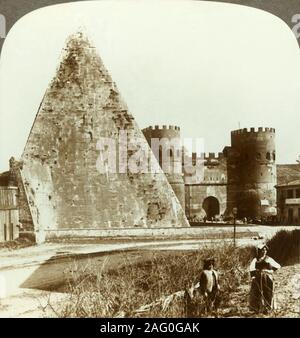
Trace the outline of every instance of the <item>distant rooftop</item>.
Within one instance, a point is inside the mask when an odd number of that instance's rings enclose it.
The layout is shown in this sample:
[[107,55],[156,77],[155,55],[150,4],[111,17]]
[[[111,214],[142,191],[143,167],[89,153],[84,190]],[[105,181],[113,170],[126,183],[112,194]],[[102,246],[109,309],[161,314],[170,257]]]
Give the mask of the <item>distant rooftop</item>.
[[281,165],[277,165],[277,186],[282,186],[286,185],[290,186],[291,185],[296,185],[300,184],[300,164],[279,164]]

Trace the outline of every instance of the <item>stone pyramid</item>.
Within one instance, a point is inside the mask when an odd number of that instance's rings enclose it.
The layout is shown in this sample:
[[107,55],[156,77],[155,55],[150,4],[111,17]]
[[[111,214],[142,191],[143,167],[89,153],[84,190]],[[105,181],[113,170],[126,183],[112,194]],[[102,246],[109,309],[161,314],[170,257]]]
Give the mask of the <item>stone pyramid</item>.
[[35,231],[85,229],[97,229],[147,227],[168,227],[189,226],[184,212],[165,176],[161,170],[155,173],[100,173],[96,167],[98,157],[97,142],[102,137],[112,138],[117,141],[121,130],[129,131],[148,145],[142,133],[123,102],[117,89],[96,51],[82,33],[77,33],[69,38],[56,74],[45,94],[36,117],[23,153],[21,174],[32,216]]

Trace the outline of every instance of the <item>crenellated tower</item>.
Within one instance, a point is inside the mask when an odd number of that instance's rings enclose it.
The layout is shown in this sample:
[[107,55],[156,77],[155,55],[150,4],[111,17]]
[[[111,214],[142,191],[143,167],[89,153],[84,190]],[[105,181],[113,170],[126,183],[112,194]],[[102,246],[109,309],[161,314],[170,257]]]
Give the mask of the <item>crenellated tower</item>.
[[276,192],[275,188],[276,182],[276,160],[275,137],[275,129],[271,128],[260,128],[240,129],[231,132],[231,148],[228,154],[228,200],[231,205],[237,207],[238,213],[238,217],[244,217],[259,218],[263,216],[273,208],[275,207],[276,199]]
[[[147,141],[165,174],[177,197],[184,210],[185,206],[185,189],[182,168],[182,149],[180,131],[179,127],[170,125],[170,126],[163,125],[162,127],[156,125],[143,129],[142,131]],[[158,151],[155,151],[158,145]]]

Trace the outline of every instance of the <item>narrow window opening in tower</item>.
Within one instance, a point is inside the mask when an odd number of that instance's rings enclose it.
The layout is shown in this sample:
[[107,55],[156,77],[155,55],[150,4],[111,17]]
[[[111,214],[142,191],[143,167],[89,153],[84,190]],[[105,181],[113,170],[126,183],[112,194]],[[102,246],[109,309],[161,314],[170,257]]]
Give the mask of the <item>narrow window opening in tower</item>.
[[159,163],[161,166],[162,160],[162,146],[160,146],[159,149]]
[[267,160],[271,160],[271,156],[270,152],[267,152],[266,154],[266,158]]
[[273,159],[275,162],[276,158],[276,154],[277,153],[273,152]]

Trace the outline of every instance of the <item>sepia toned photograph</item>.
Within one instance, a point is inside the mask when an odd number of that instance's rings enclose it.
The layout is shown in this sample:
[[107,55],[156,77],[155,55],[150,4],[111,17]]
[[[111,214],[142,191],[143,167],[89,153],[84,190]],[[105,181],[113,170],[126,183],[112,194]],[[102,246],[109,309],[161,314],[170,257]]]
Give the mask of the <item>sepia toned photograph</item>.
[[[178,0],[84,1],[46,3],[25,13],[8,29],[4,8],[8,8],[6,0],[0,0],[0,31],[2,48],[0,58],[0,318],[175,318],[300,318],[300,56],[297,25],[300,18],[296,12],[289,17],[290,25],[272,12],[238,2]],[[121,332],[109,323],[100,328],[101,333]],[[129,325],[122,328],[129,336],[135,329]],[[168,326],[164,332],[184,332]]]

